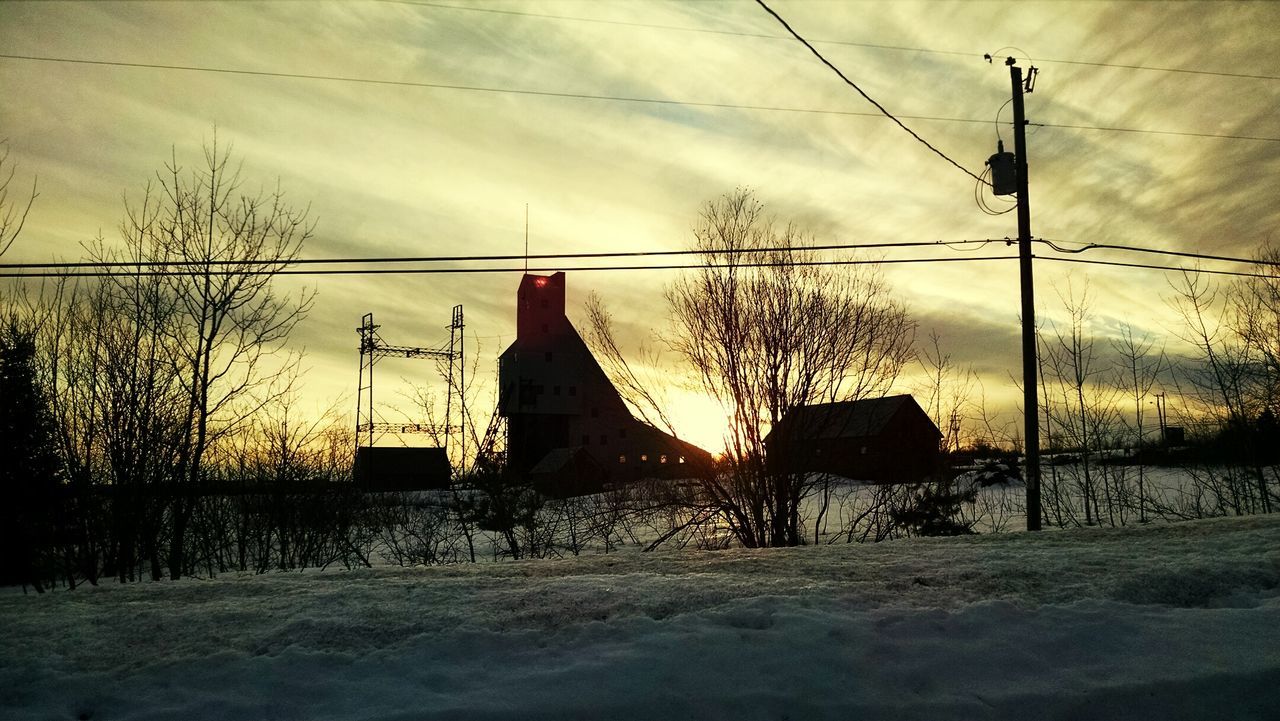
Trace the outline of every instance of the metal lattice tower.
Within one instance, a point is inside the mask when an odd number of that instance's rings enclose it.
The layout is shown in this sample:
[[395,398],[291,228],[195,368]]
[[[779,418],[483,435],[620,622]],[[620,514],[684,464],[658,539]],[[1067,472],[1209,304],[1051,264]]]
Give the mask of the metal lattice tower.
[[[447,348],[438,348],[389,345],[378,334],[379,325],[374,324],[372,313],[364,314],[360,328],[356,329],[360,337],[360,366],[358,383],[356,425],[356,446],[373,446],[378,433],[434,433],[440,429],[436,426],[418,423],[392,423],[375,421],[374,408],[374,368],[379,359],[390,357],[412,359],[428,359],[447,362],[447,388],[445,430],[446,448],[453,428],[452,411],[455,393],[461,394],[465,356],[461,336],[463,325],[461,304],[454,307],[450,331],[450,340]],[[463,421],[459,426],[465,426],[465,403],[458,401],[463,413]]]

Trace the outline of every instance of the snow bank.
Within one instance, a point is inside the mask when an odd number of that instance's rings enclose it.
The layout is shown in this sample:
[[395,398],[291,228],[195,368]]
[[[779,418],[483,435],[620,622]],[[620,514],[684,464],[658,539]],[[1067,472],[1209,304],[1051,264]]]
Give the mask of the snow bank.
[[277,719],[871,719],[1274,718],[1280,699],[1280,517],[1246,517],[1134,529],[1072,531],[760,551],[608,555],[568,560],[418,569],[387,568],[104,587],[44,595],[0,594],[0,717],[8,719]]

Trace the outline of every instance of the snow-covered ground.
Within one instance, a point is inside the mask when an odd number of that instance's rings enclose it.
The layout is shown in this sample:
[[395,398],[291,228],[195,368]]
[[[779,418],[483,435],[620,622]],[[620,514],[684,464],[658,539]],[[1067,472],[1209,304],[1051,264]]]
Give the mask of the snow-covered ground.
[[560,560],[409,569],[388,567],[89,588],[40,596],[0,592],[0,719],[24,719],[930,719],[1272,719],[1280,717],[1280,514],[1110,530],[1092,529],[758,551],[623,553]]

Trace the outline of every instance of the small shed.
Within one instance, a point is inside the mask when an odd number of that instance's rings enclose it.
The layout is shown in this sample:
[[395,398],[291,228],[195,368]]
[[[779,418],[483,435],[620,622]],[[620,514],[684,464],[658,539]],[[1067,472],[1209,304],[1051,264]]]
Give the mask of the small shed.
[[940,471],[940,431],[910,394],[878,398],[794,407],[771,431],[765,440],[771,468],[785,472],[823,472],[858,480],[882,482],[918,482]]
[[534,487],[543,495],[556,498],[564,498],[597,493],[603,490],[607,477],[606,471],[585,448],[580,447],[552,449],[526,474]]
[[450,480],[451,467],[444,449],[435,447],[359,447],[356,452],[354,475],[356,484],[364,490],[375,492],[392,492],[448,489]]

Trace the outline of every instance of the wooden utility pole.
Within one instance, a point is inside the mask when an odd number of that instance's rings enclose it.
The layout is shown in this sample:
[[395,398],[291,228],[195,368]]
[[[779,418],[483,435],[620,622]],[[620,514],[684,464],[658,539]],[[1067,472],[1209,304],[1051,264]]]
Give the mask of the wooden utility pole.
[[[1026,498],[1026,526],[1028,531],[1041,530],[1041,506],[1038,405],[1037,354],[1029,200],[1028,170],[1023,96],[1024,88],[1022,69],[1016,65],[1012,57],[1007,62],[1011,76],[1016,170],[1018,237],[1021,290],[1022,346],[1024,399],[1024,435]],[[1030,68],[1030,78],[1034,78],[1035,68]]]

